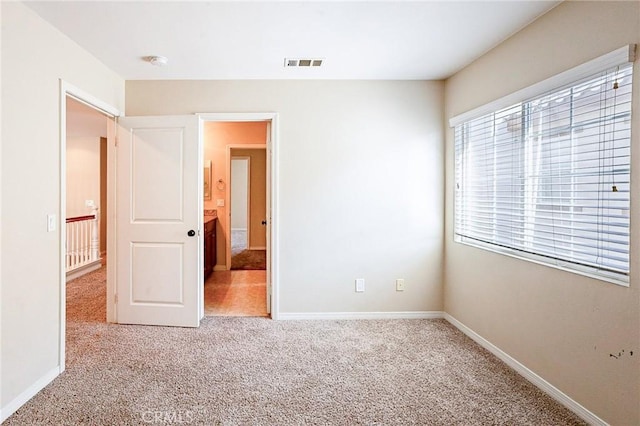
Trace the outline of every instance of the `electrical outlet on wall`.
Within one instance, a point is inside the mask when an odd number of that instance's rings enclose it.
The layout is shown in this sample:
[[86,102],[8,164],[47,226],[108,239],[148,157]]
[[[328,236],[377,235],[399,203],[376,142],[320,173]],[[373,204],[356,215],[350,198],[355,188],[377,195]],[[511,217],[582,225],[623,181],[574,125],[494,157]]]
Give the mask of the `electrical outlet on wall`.
[[404,291],[405,287],[405,283],[404,279],[396,279],[396,291]]

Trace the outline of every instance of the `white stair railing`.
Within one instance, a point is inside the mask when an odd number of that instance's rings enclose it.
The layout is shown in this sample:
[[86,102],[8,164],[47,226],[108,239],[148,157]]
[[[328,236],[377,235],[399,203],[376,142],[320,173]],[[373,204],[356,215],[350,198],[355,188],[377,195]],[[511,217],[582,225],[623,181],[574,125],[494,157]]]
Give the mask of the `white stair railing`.
[[99,243],[97,214],[98,208],[94,207],[91,215],[75,217],[66,219],[66,272],[69,273],[100,260],[99,251]]

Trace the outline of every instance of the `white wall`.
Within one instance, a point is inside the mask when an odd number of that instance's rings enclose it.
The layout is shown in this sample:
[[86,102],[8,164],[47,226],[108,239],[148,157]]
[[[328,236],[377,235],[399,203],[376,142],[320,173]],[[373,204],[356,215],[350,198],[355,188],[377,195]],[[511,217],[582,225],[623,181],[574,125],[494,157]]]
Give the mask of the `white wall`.
[[100,137],[72,137],[67,139],[66,160],[66,217],[73,217],[91,214],[92,209],[85,206],[85,200],[93,200],[96,205],[100,205]]
[[[607,422],[622,425],[640,424],[640,291],[640,264],[638,255],[640,247],[639,205],[640,193],[640,167],[633,168],[632,175],[631,259],[631,287],[627,288],[481,250],[453,242],[454,147],[453,130],[447,129],[446,167],[445,306],[447,312]],[[640,43],[640,2],[575,2],[565,2],[446,81],[445,120],[630,43]],[[640,69],[636,60],[632,132],[632,163],[638,165],[640,146]],[[625,350],[625,356],[614,358],[621,350]]]
[[2,207],[1,258],[1,362],[0,404],[3,419],[55,375],[59,369],[60,275],[60,229],[47,233],[46,216],[51,213],[61,216],[59,181],[61,172],[60,155],[60,78],[119,109],[124,107],[124,81],[101,63],[40,18],[22,3],[1,1],[2,39],[2,95],[2,153],[1,184]]
[[66,217],[72,217],[90,214],[92,210],[85,206],[85,200],[92,200],[101,208],[100,179],[100,137],[106,138],[108,120],[106,116],[74,99],[67,97],[66,103]]
[[242,229],[246,231],[248,228],[248,188],[249,158],[245,158],[241,159],[232,157],[231,162],[231,229]]
[[[447,81],[444,118],[441,82],[346,81],[128,81],[126,112],[130,115],[273,111],[280,113],[279,188],[278,212],[280,249],[276,254],[281,270],[280,292],[282,312],[416,311],[442,310],[443,221],[446,217],[445,260],[445,310],[613,425],[639,423],[639,357],[611,358],[622,349],[640,354],[638,330],[640,326],[638,252],[640,237],[637,214],[632,217],[632,275],[629,289],[452,243],[452,199],[443,218],[444,150],[442,128],[443,120],[631,42],[640,43],[639,7],[637,2],[566,2]],[[20,399],[38,387],[37,381],[58,372],[58,345],[60,232],[46,233],[45,218],[48,213],[60,214],[58,179],[60,175],[58,78],[62,78],[118,108],[124,107],[124,81],[21,4],[2,2],[2,162],[1,189],[2,227],[0,251],[1,299],[0,407],[4,418]],[[447,194],[453,194],[452,132],[447,130]],[[640,114],[634,114],[634,152],[640,151]],[[640,71],[636,65],[634,112],[640,111]],[[355,294],[353,279],[367,278],[367,292]],[[407,291],[395,293],[393,279],[406,278]],[[635,212],[640,185],[632,186]],[[633,181],[639,180],[640,169],[633,169]]]
[[[279,185],[278,192],[279,253],[274,253],[280,268],[280,306],[283,313],[310,312],[429,311],[442,309],[443,156],[442,113],[442,83],[406,81],[127,81],[126,115],[181,114],[199,112],[279,112]],[[366,278],[366,293],[354,293],[355,278]],[[395,292],[395,278],[406,279],[406,292]]]
[[66,98],[66,133],[67,137],[107,137],[107,127],[108,119],[105,115],[90,107],[70,97]]
[[[91,214],[92,209],[86,207],[85,200],[93,200],[99,208],[100,232],[99,238],[101,251],[106,251],[106,193],[102,195],[101,186],[106,184],[106,170],[101,170],[101,160],[106,162],[106,145],[101,146],[101,138],[107,138],[107,130],[109,119],[105,115],[90,107],[68,96],[66,102],[66,218]],[[102,166],[107,167],[103,162]],[[103,178],[105,182],[101,182]]]

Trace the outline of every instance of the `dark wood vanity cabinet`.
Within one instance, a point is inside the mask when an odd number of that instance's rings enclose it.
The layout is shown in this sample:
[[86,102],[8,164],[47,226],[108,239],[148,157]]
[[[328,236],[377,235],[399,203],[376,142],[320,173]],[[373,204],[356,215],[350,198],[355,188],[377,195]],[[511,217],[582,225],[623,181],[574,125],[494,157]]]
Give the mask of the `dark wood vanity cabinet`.
[[216,262],[216,226],[217,218],[210,218],[205,217],[204,228],[204,279],[206,280],[209,275],[213,272]]

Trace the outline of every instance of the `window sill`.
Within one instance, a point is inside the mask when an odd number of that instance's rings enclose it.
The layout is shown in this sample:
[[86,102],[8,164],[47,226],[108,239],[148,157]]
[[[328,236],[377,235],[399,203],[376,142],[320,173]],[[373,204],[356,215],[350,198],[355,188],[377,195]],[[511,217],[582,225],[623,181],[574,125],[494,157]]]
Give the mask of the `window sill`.
[[514,258],[561,270],[583,276],[625,287],[629,287],[629,277],[624,275],[598,270],[593,268],[550,259],[542,256],[526,253],[473,240],[458,236],[454,236],[454,242]]

